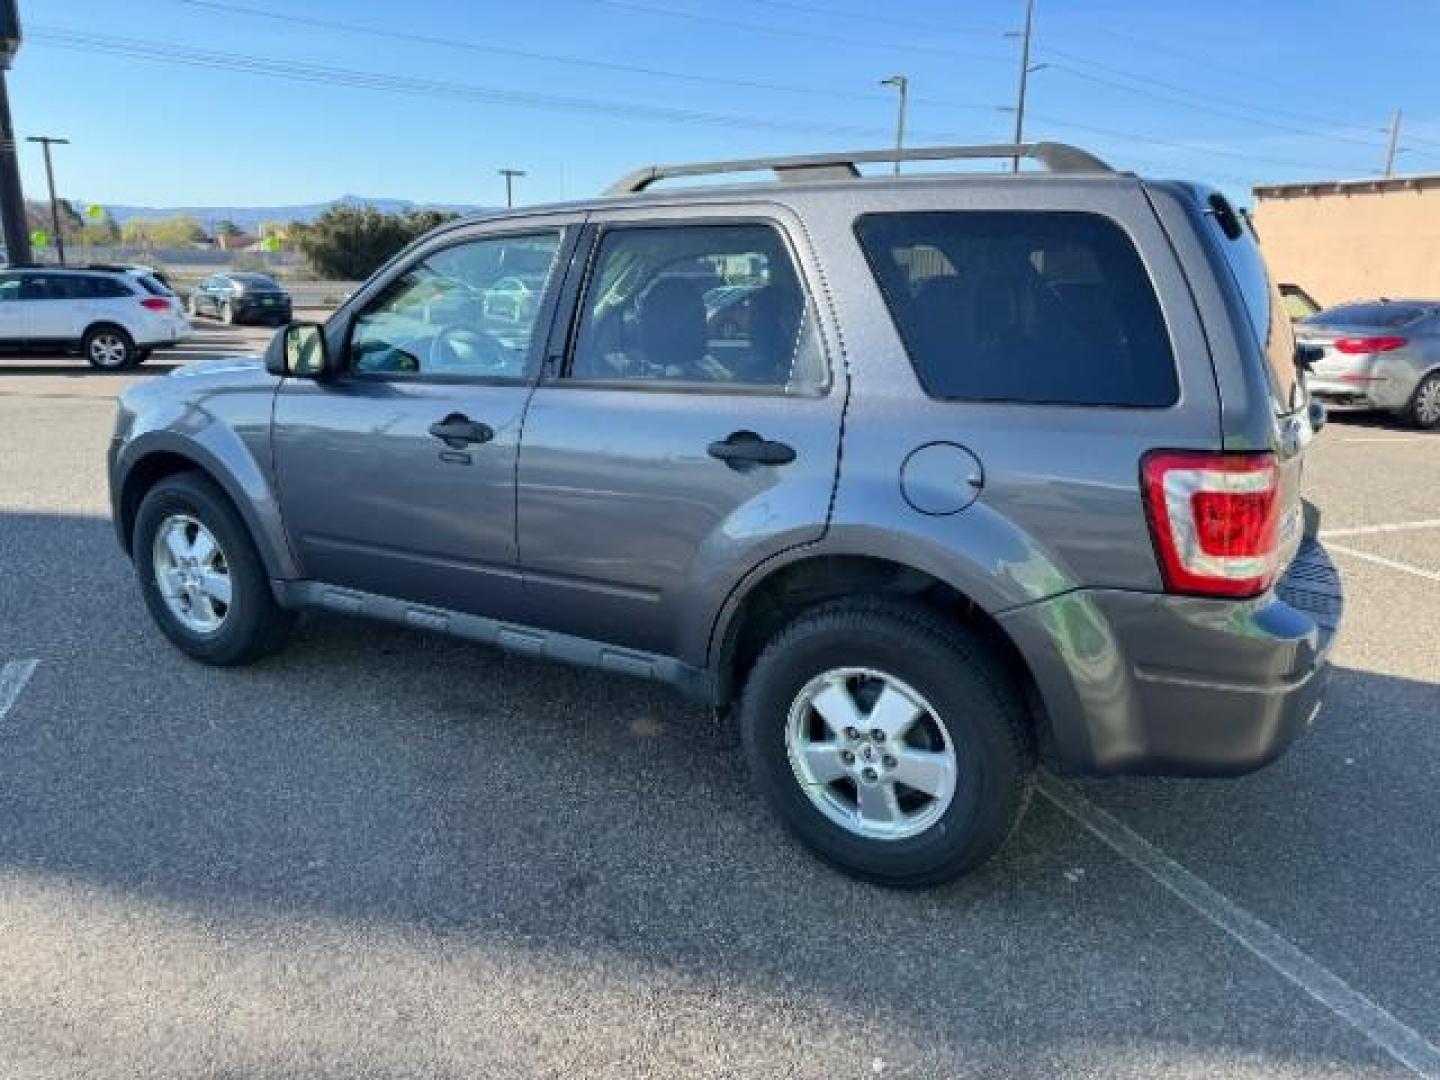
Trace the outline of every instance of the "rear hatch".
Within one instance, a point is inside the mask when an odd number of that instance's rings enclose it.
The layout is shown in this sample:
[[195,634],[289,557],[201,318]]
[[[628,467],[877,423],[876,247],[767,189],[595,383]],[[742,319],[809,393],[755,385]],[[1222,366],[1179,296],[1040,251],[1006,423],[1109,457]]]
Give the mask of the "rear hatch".
[[[1283,299],[1264,262],[1257,235],[1247,214],[1235,210],[1222,193],[1204,188],[1194,188],[1208,248],[1217,256],[1217,272],[1237,303],[1235,315],[1241,320],[1243,361],[1251,366],[1253,382],[1265,389],[1255,396],[1268,400],[1268,450],[1273,456],[1276,472],[1276,537],[1279,573],[1290,565],[1306,533],[1300,487],[1304,456],[1314,431],[1309,418],[1309,395],[1301,379],[1296,360],[1296,341],[1292,324]],[[1224,431],[1227,448],[1233,441],[1255,445],[1251,432]]]

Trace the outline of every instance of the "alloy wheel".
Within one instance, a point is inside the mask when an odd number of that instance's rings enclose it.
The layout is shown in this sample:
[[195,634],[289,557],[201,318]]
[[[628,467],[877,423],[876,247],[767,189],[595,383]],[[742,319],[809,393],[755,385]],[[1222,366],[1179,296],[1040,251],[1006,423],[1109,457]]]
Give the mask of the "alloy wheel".
[[178,512],[165,518],[155,533],[152,555],[156,585],[170,612],[187,630],[200,635],[213,634],[221,628],[230,612],[233,591],[228,560],[213,533],[195,517]]
[[832,822],[865,839],[904,840],[918,835],[935,825],[953,801],[959,774],[956,750],[942,718],[923,696],[893,675],[867,668],[832,669],[811,680],[794,699],[787,720],[785,740],[792,771],[811,803]]
[[108,332],[102,332],[91,339],[89,347],[89,358],[97,366],[103,368],[115,368],[123,366],[128,357],[128,347],[125,341],[116,334]]

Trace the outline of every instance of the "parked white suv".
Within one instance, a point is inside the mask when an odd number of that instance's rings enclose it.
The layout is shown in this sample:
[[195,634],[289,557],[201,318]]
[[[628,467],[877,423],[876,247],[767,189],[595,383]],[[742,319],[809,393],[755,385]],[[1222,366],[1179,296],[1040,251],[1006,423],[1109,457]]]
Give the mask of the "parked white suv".
[[93,367],[116,371],[142,362],[154,347],[176,343],[190,336],[192,329],[177,298],[163,284],[148,275],[130,273],[120,269],[39,267],[0,270],[0,348],[79,350]]

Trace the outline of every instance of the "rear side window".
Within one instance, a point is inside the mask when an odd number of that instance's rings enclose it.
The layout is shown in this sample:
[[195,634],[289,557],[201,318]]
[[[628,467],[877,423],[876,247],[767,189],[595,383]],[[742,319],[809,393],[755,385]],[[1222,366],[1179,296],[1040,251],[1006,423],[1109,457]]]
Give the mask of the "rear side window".
[[1204,202],[1205,216],[1210,224],[1212,240],[1227,265],[1238,288],[1254,336],[1266,359],[1268,377],[1277,412],[1286,414],[1299,406],[1298,371],[1295,361],[1295,345],[1292,322],[1278,288],[1270,279],[1260,249],[1257,235],[1248,215],[1236,212],[1222,195],[1212,192]]
[[134,277],[145,291],[156,296],[167,297],[174,295],[170,289],[155,278],[147,274],[139,274]]
[[1131,241],[1113,221],[1092,213],[947,211],[864,215],[857,221],[856,232],[923,387],[930,396],[941,399],[1132,407],[1166,407],[1178,400],[1178,385],[1170,340],[1154,289]]

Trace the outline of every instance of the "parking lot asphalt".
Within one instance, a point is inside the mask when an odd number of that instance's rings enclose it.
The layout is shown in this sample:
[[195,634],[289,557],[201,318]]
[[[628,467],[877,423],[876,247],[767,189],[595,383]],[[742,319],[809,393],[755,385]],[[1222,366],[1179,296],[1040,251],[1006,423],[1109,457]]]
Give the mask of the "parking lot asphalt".
[[152,627],[109,524],[102,463],[117,391],[194,356],[261,348],[270,331],[210,327],[196,341],[125,376],[94,375],[73,359],[0,360],[0,1076],[13,1077],[826,1076],[1263,1077],[1440,1076],[1440,795],[1440,440],[1366,417],[1335,417],[1313,446],[1305,483],[1346,581],[1348,613],[1327,706],[1290,754],[1262,773],[1236,781],[1047,781],[1023,826],[998,859],[960,884],[907,894],[860,885],[820,865],[785,838],[747,787],[733,730],[662,689],[389,627],[316,617],[284,655],[247,669],[219,672],[183,660]]

